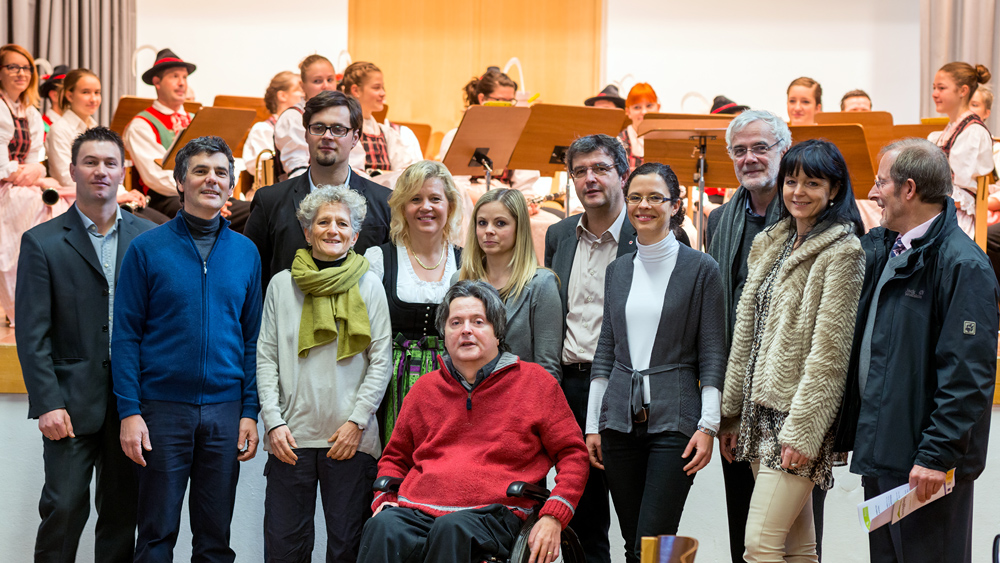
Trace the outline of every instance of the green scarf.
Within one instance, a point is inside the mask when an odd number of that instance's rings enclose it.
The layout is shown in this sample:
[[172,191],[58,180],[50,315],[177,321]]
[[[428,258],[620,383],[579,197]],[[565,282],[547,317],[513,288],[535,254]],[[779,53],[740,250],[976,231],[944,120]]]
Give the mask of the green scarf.
[[299,329],[298,356],[307,357],[310,348],[338,341],[337,361],[356,355],[366,349],[371,342],[370,321],[365,303],[360,294],[359,281],[369,268],[367,259],[351,250],[341,266],[326,268],[320,272],[308,249],[299,249],[295,255],[291,269],[292,278],[301,291],[305,294]]

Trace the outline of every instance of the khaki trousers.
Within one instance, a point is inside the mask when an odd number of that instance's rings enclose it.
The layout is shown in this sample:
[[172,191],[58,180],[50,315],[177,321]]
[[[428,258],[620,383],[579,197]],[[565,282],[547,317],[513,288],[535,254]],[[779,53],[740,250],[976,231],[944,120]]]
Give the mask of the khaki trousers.
[[747,520],[744,560],[753,563],[818,563],[811,499],[814,483],[809,479],[768,468],[756,462],[752,466],[756,479]]

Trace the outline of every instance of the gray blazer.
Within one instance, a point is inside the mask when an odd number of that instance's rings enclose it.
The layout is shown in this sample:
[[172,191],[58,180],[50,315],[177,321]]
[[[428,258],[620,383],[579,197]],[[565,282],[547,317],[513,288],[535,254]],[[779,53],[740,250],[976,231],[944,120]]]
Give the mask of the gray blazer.
[[[521,360],[539,364],[561,383],[561,359],[564,312],[559,295],[559,283],[557,277],[550,269],[538,268],[533,278],[528,282],[517,299],[505,302],[507,323],[505,340],[513,354],[517,355]],[[460,279],[457,271],[450,280],[452,285]]]
[[[17,329],[15,333],[18,354],[29,399],[29,419],[60,408],[68,409],[76,436],[95,433],[103,427],[107,409],[116,409],[115,402],[109,402],[112,393],[108,318],[109,288],[89,235],[74,205],[67,212],[29,230],[22,236],[16,287]],[[115,274],[117,280],[123,255],[133,239],[157,225],[123,211],[119,233]]]
[[[701,414],[700,384],[723,388],[726,364],[724,315],[720,274],[717,263],[708,255],[681,245],[666,291],[650,364],[649,432],[678,431],[690,437],[696,430]],[[606,377],[609,381],[600,414],[599,427],[628,433],[632,430],[631,398],[633,369],[629,351],[625,309],[632,282],[635,252],[615,260],[608,266],[605,283],[604,320],[590,378]]]

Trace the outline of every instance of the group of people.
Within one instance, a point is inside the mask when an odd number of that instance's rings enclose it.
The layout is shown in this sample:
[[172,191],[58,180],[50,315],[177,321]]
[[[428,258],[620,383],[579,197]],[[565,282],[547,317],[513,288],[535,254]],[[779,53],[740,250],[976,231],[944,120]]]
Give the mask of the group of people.
[[[793,142],[787,123],[771,112],[746,110],[731,121],[725,139],[740,188],[709,216],[707,253],[686,245],[675,234],[684,213],[680,182],[668,165],[638,161],[628,148],[631,136],[582,135],[566,151],[566,170],[584,211],[546,227],[542,261],[533,242],[533,211],[522,191],[503,185],[482,191],[470,208],[459,184],[439,161],[417,160],[399,170],[391,191],[354,167],[358,146],[391,155],[392,128],[371,119],[385,95],[379,70],[367,62],[345,73],[341,89],[323,57],[303,61],[299,100],[293,75],[274,82],[275,142],[287,179],[257,191],[250,203],[231,199],[237,176],[232,150],[219,137],[198,137],[179,149],[170,173],[139,168],[149,205],[172,217],[159,226],[118,206],[126,154],[163,153],[188,119],[182,103],[193,66],[166,49],[142,78],[157,88],[157,103],[134,119],[122,138],[73,109],[74,102],[95,108],[97,78],[81,72],[66,94],[79,122],[66,159],[74,206],[20,235],[16,291],[17,345],[33,417],[43,435],[45,477],[35,555],[41,560],[73,560],[88,513],[90,477],[97,472],[97,552],[102,561],[171,561],[187,487],[195,559],[233,562],[229,536],[241,463],[256,456],[259,415],[266,452],[263,544],[267,561],[310,561],[317,488],[324,504],[328,561],[466,561],[508,556],[526,518],[535,522],[528,539],[531,561],[548,563],[560,556],[560,532],[571,525],[589,562],[610,562],[610,495],[622,529],[626,561],[639,562],[641,537],[677,533],[689,489],[720,443],[733,561],[819,560],[823,497],[833,484],[832,468],[853,451],[850,470],[863,476],[866,499],[908,482],[922,501],[939,491],[954,468],[952,493],[869,537],[872,561],[970,561],[973,484],[984,468],[995,374],[1000,291],[987,257],[961,229],[947,150],[920,138],[896,141],[883,149],[870,197],[881,210],[881,226],[864,233],[845,159],[830,141]],[[15,49],[0,52],[0,81],[21,148],[32,100],[8,97],[37,74],[31,59]],[[3,198],[42,181],[39,169],[12,149]],[[513,89],[492,69],[469,90],[478,102],[513,96]],[[555,487],[541,502],[506,495],[511,482],[541,483],[555,466]],[[945,67],[942,92],[967,101],[976,91]],[[376,475],[389,481],[373,494]],[[242,213],[242,235],[231,227]]]

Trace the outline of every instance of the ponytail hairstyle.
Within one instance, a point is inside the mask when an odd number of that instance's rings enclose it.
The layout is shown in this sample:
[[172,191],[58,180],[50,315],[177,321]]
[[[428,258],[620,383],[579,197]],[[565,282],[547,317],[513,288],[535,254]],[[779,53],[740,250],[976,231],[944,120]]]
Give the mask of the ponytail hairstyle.
[[309,67],[318,62],[325,62],[333,68],[333,64],[324,56],[317,54],[312,54],[303,59],[299,64],[298,67],[300,71],[300,78],[304,83],[306,80],[306,73]]
[[14,44],[8,44],[0,47],[0,65],[7,64],[5,60],[8,53],[15,53],[19,54],[27,59],[31,68],[31,75],[27,89],[20,94],[19,101],[26,106],[38,107],[40,99],[38,88],[39,79],[37,67],[33,58],[29,52],[22,46]]
[[465,85],[464,90],[467,106],[479,105],[478,95],[490,96],[497,89],[501,87],[511,87],[516,91],[518,87],[517,83],[511,79],[508,75],[500,71],[499,67],[491,66],[487,70],[481,77],[472,79],[469,83]]
[[968,103],[980,84],[985,84],[989,82],[992,76],[990,72],[984,65],[980,64],[974,67],[968,63],[955,61],[944,65],[940,70],[951,76],[959,90],[963,85],[969,87],[968,97],[963,99],[963,103]]
[[71,104],[66,95],[69,92],[74,91],[79,81],[85,77],[93,77],[99,81],[98,76],[88,69],[83,68],[73,70],[66,74],[59,96],[59,106],[62,111],[69,109]]
[[295,73],[288,71],[282,71],[275,75],[271,80],[264,94],[264,103],[269,113],[276,114],[278,110],[278,101],[277,96],[278,92],[287,91],[291,89],[294,84]]
[[370,62],[359,61],[351,64],[345,70],[342,78],[338,85],[338,89],[346,95],[353,96],[352,91],[352,86],[358,86],[359,90],[362,89],[367,77],[372,73],[381,71],[376,65]]
[[815,80],[808,77],[801,77],[792,81],[786,90],[786,97],[790,92],[791,88],[795,86],[801,86],[814,89],[813,90],[816,106],[822,106],[822,86]]

